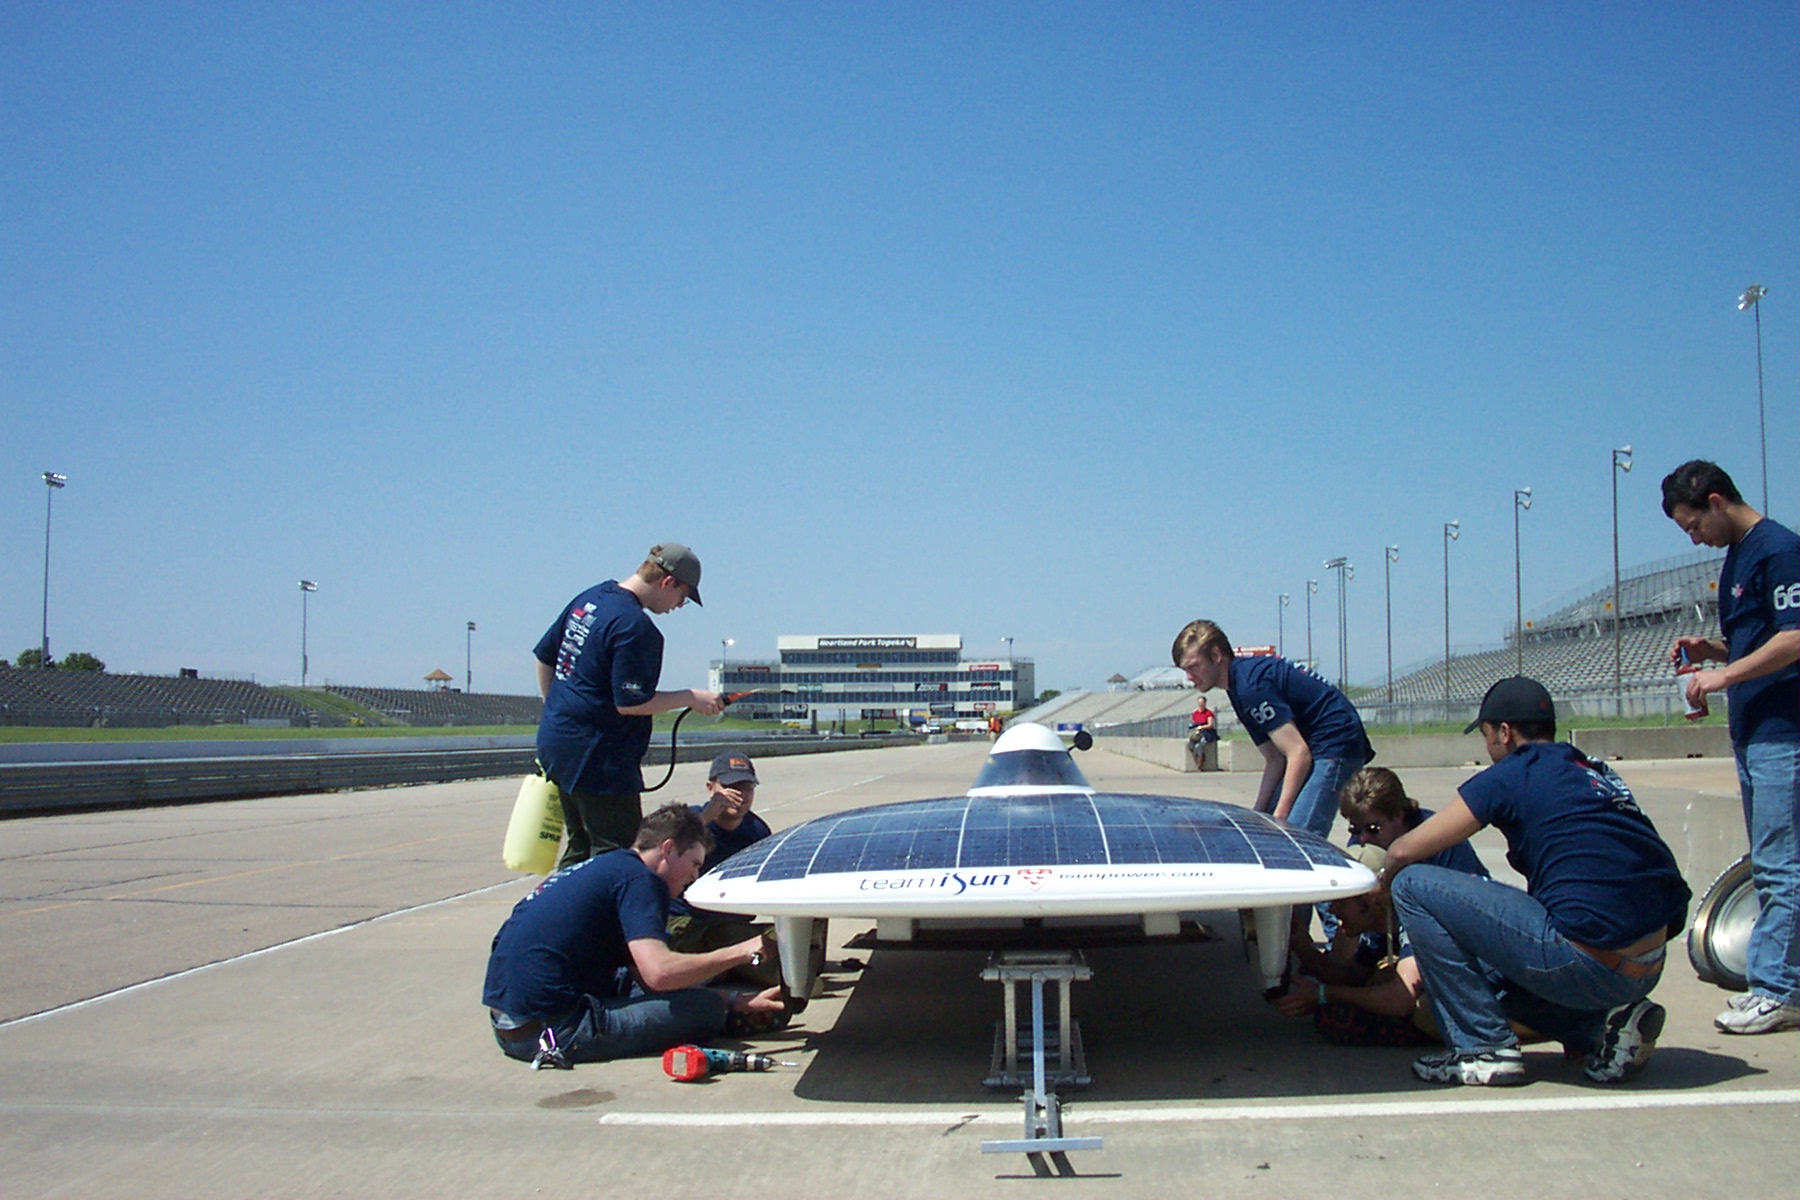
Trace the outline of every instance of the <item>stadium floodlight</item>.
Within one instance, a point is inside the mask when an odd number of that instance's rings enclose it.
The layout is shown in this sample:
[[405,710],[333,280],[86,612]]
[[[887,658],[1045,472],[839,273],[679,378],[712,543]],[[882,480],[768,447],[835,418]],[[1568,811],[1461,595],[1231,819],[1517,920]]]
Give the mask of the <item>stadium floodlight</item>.
[[476,621],[466,621],[465,644],[465,694],[472,694],[472,634],[477,630]]
[[1338,556],[1327,560],[1323,564],[1327,570],[1335,570],[1339,573],[1337,606],[1338,664],[1338,686],[1341,691],[1347,687],[1347,617],[1345,584],[1354,577],[1354,568],[1345,556]]
[[1514,490],[1515,556],[1515,627],[1516,675],[1523,675],[1523,658],[1522,583],[1520,543],[1520,512],[1532,508],[1532,488],[1526,487]]
[[47,668],[50,664],[48,637],[48,583],[50,558],[51,502],[54,492],[66,486],[67,476],[46,470],[41,477],[47,488],[46,497],[46,526],[43,583],[43,608],[39,668]]
[[308,667],[307,640],[307,602],[309,595],[317,590],[318,585],[313,580],[301,579],[298,584],[302,597],[302,670],[301,688],[306,686]]
[[1391,603],[1391,565],[1399,560],[1399,546],[1389,545],[1384,548],[1384,590],[1385,596],[1387,656],[1387,701],[1390,705],[1394,702]]
[[1278,656],[1285,657],[1284,630],[1284,609],[1290,605],[1290,595],[1282,592],[1278,597],[1278,641],[1277,650]]
[[1614,569],[1612,617],[1615,658],[1615,717],[1622,717],[1622,681],[1621,586],[1618,505],[1618,480],[1621,472],[1629,473],[1632,468],[1632,446],[1628,444],[1611,452],[1613,563]]
[[1448,707],[1451,697],[1450,670],[1451,657],[1450,626],[1450,593],[1448,567],[1449,563],[1448,552],[1449,543],[1460,538],[1460,522],[1454,520],[1443,524],[1444,542],[1444,629],[1445,633],[1444,680],[1444,696],[1446,704],[1446,719],[1449,720]]
[[1756,334],[1759,421],[1759,435],[1761,443],[1762,474],[1763,478],[1762,495],[1763,515],[1767,515],[1769,505],[1766,439],[1766,424],[1764,412],[1762,354],[1760,331],[1760,302],[1768,292],[1762,285],[1753,283],[1739,296],[1738,311],[1752,310],[1754,315]]
[[1306,665],[1309,670],[1314,669],[1312,626],[1312,596],[1317,593],[1319,586],[1318,581],[1310,579],[1306,581],[1306,614],[1307,636],[1307,652]]

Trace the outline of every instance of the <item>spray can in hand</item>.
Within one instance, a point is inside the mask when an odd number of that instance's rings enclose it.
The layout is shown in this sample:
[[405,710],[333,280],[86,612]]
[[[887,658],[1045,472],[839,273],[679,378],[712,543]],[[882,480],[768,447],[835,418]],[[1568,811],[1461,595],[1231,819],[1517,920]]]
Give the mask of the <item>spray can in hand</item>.
[[1690,721],[1702,719],[1709,715],[1709,707],[1703,695],[1697,703],[1688,698],[1687,683],[1687,676],[1699,669],[1691,662],[1686,649],[1682,648],[1679,652],[1679,664],[1677,668],[1677,690],[1684,703],[1685,717]]

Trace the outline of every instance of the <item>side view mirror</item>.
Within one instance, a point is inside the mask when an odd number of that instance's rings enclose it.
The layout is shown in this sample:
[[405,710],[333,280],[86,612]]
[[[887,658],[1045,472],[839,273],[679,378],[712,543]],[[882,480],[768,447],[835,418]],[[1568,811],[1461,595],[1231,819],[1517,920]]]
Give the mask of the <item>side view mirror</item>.
[[1073,740],[1073,749],[1084,751],[1091,749],[1093,742],[1092,735],[1085,730],[1080,730],[1075,733]]

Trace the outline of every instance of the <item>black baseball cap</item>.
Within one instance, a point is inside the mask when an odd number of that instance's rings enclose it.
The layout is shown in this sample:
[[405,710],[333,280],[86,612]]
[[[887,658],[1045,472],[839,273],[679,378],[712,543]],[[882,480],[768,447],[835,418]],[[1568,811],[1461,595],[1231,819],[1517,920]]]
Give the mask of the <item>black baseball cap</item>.
[[1476,719],[1465,728],[1465,734],[1473,732],[1484,723],[1519,725],[1528,721],[1555,721],[1554,703],[1548,690],[1538,681],[1522,676],[1500,679],[1485,693]]
[[709,775],[709,780],[728,786],[742,782],[759,783],[750,758],[740,750],[727,750],[717,755],[712,762]]

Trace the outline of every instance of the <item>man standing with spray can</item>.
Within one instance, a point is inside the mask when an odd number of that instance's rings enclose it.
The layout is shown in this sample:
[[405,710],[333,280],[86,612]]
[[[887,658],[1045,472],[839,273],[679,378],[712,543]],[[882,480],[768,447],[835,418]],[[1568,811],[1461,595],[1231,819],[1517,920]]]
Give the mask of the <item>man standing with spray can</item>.
[[1702,707],[1708,694],[1725,690],[1749,842],[1753,884],[1760,910],[1750,938],[1747,959],[1748,992],[1736,996],[1714,1022],[1723,1033],[1758,1034],[1800,1028],[1800,840],[1796,828],[1800,803],[1800,562],[1800,536],[1748,506],[1727,473],[1710,461],[1694,460],[1677,467],[1662,481],[1663,510],[1696,544],[1728,549],[1719,580],[1720,639],[1680,636],[1669,649],[1671,663],[1726,664],[1687,672],[1685,694],[1691,708]]

